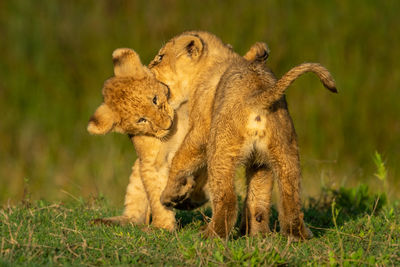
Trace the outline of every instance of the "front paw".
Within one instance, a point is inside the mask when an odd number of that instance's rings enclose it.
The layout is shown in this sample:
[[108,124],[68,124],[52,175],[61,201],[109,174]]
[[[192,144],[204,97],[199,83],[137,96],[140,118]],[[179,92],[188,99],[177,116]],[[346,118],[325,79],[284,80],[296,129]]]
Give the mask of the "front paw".
[[207,202],[207,199],[205,199],[201,201],[195,201],[190,197],[189,197],[184,200],[180,202],[176,205],[173,207],[180,210],[193,210],[201,206]]
[[164,229],[170,232],[176,230],[176,225],[175,220],[171,221],[165,220],[167,221],[162,221],[154,220],[151,225],[156,228],[160,229]]
[[182,203],[188,198],[188,194],[187,193],[181,194],[169,194],[168,192],[164,191],[161,196],[160,199],[161,203],[166,207],[170,208],[174,208],[178,206]]
[[173,208],[184,202],[185,200],[189,198],[190,194],[192,193],[195,186],[194,180],[185,178],[179,183],[173,185],[169,184],[168,184],[161,195],[160,200],[163,205],[167,207],[171,207]]

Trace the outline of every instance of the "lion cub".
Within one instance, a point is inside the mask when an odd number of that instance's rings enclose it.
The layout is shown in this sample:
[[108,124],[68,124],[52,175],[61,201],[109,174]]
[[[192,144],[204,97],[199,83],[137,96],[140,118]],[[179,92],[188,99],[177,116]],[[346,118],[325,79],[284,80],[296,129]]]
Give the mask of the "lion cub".
[[[175,114],[167,101],[167,97],[176,98],[180,96],[172,87],[170,93],[167,86],[158,82],[150,71],[141,63],[138,55],[132,49],[116,49],[113,54],[114,70],[115,76],[106,81],[103,88],[104,103],[99,107],[89,121],[88,130],[91,134],[105,134],[111,131],[115,131],[128,134],[133,141],[138,157],[132,168],[132,172],[126,192],[125,199],[125,208],[122,216],[117,216],[108,218],[96,219],[95,222],[119,224],[149,224],[151,214],[153,226],[170,230],[176,228],[175,213],[161,204],[160,196],[167,182],[169,166],[172,158],[182,141],[188,129],[188,105],[184,102],[175,107]],[[205,169],[195,173],[196,187],[188,198],[177,207],[181,209],[193,209],[208,201],[205,183]],[[263,43],[255,43],[244,57],[247,61],[264,62],[268,56],[268,47]]]
[[[129,134],[137,152],[138,158],[133,167],[125,199],[125,210],[122,216],[101,219],[97,222],[125,224],[127,223],[148,224],[152,214],[152,222],[154,226],[171,230],[175,228],[175,219],[174,212],[160,204],[160,195],[166,184],[167,170],[162,162],[165,155],[160,153],[161,147],[176,142],[177,134],[174,139],[165,137],[173,132],[177,132],[177,123],[179,114],[174,111],[167,101],[169,96],[169,88],[156,80],[152,72],[141,63],[138,55],[132,49],[118,49],[113,52],[114,74],[116,75],[105,82],[102,90],[104,101],[97,109],[89,122],[87,129],[92,134],[105,134],[111,131]],[[185,127],[180,127],[183,135],[186,131]],[[165,144],[160,138],[168,139]],[[182,117],[179,121],[186,119]],[[161,162],[157,166],[157,161]]]
[[236,220],[237,214],[237,199],[234,187],[234,176],[236,168],[239,164],[245,164],[248,184],[248,189],[242,225],[242,229],[252,235],[270,232],[268,227],[272,188],[275,178],[278,183],[280,192],[279,215],[281,233],[296,239],[310,238],[312,234],[304,224],[300,198],[300,167],[298,147],[294,128],[288,110],[284,94],[286,88],[303,73],[310,72],[317,74],[325,87],[336,93],[334,81],[328,71],[319,64],[307,63],[295,67],[277,81],[272,72],[260,64],[248,62],[235,53],[212,34],[205,32],[186,32],[168,41],[148,67],[155,73],[157,79],[182,94],[179,99],[174,99],[175,105],[189,101],[189,129],[183,142],[172,161],[167,185],[161,197],[161,202],[168,207],[174,207],[187,198],[195,186],[195,181],[186,178],[207,165],[209,191],[213,214],[204,236],[216,236],[224,237],[229,234]]

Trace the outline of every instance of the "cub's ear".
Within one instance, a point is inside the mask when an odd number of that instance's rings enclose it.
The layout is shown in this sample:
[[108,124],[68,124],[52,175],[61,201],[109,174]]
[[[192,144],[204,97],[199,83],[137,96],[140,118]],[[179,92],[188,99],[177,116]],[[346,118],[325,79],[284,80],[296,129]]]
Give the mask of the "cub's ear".
[[105,134],[109,132],[113,129],[116,122],[115,116],[113,112],[107,105],[103,103],[96,110],[92,117],[90,118],[89,123],[87,127],[88,132],[91,134],[97,135],[101,135]]
[[195,35],[186,35],[181,37],[179,41],[181,41],[184,49],[187,55],[193,59],[196,59],[200,57],[203,52],[204,46],[203,42],[201,38]]
[[249,50],[244,56],[244,58],[248,61],[253,62],[257,61],[255,62],[266,63],[264,62],[268,59],[270,52],[270,50],[266,43],[260,42],[256,42],[258,43],[253,44]]
[[142,65],[138,54],[134,50],[127,48],[118,48],[112,53],[112,57],[114,66],[114,72],[115,76],[128,76],[133,77],[136,79],[141,79],[145,77],[147,73],[146,67]]

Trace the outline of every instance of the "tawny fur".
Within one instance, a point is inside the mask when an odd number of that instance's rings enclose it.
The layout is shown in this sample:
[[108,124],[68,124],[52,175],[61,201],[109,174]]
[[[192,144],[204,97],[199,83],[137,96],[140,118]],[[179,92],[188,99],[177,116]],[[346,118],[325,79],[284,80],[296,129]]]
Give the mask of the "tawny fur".
[[274,179],[278,182],[280,195],[279,214],[281,232],[296,239],[310,238],[312,234],[304,224],[300,198],[300,167],[298,147],[294,127],[288,111],[284,95],[285,89],[302,73],[310,71],[318,75],[327,88],[335,91],[334,81],[326,69],[317,64],[306,63],[291,70],[278,81],[270,70],[260,64],[248,62],[239,56],[212,34],[204,32],[186,32],[172,39],[162,48],[149,66],[159,80],[174,89],[175,93],[169,101],[172,106],[176,107],[183,103],[189,103],[189,130],[174,157],[169,172],[168,182],[160,200],[165,206],[173,207],[188,198],[197,181],[186,178],[207,165],[209,193],[213,212],[212,219],[205,232],[205,236],[228,236],[235,222],[237,215],[237,200],[233,181],[236,168],[239,164],[245,164],[247,173],[248,187],[242,229],[252,235],[269,232],[268,222],[272,188]]
[[[113,54],[114,70],[115,76],[106,81],[103,88],[104,101],[89,120],[88,131],[93,134],[103,134],[114,131],[129,135],[135,147],[138,158],[133,167],[125,198],[125,209],[122,216],[100,219],[96,222],[123,224],[131,223],[138,224],[149,224],[151,214],[153,226],[171,230],[175,229],[175,215],[173,211],[160,204],[160,195],[166,184],[168,169],[165,162],[169,152],[162,149],[180,142],[184,135],[177,130],[178,122],[186,121],[180,128],[181,132],[186,133],[185,125],[187,125],[187,112],[182,108],[184,116],[180,117],[179,112],[175,113],[167,101],[169,94],[168,87],[158,82],[148,68],[142,65],[137,54],[132,49],[117,49]],[[172,133],[176,133],[171,137],[165,136]],[[164,142],[158,138],[165,138]]]
[[[171,117],[171,107],[164,101],[169,93],[166,87],[155,80],[154,75],[145,67],[141,64],[138,55],[131,49],[117,49],[113,54],[115,76],[106,82],[103,89],[104,102],[96,111],[90,120],[88,127],[88,131],[93,134],[104,134],[111,131],[115,131],[129,134],[135,147],[138,158],[133,167],[125,197],[125,208],[122,216],[118,216],[93,220],[97,223],[116,224],[124,225],[129,223],[136,224],[150,224],[150,214],[153,226],[170,230],[176,229],[175,212],[163,206],[160,201],[160,196],[167,182],[169,168],[173,155],[178,148],[188,130],[188,105],[180,102],[175,111],[174,122],[171,129],[165,131],[165,127],[170,127]],[[193,209],[208,201],[206,181],[206,172],[204,168],[196,173],[196,187],[188,198],[177,207],[181,209]],[[268,56],[267,46],[262,43],[255,43],[244,57],[250,61],[264,62]],[[154,96],[157,96],[158,105],[153,103]],[[171,95],[178,95],[172,90]],[[190,181],[195,178],[187,177]],[[139,120],[145,118],[145,122]]]

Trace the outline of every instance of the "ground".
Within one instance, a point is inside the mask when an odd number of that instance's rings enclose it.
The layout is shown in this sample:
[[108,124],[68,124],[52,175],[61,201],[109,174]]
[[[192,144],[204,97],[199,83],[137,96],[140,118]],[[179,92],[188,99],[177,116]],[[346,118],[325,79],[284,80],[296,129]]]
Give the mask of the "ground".
[[201,226],[210,214],[209,207],[192,212],[177,212],[181,227],[180,231],[172,232],[150,228],[92,225],[88,222],[94,218],[115,215],[121,212],[110,207],[107,201],[101,198],[86,200],[78,199],[68,203],[54,203],[43,201],[30,202],[26,201],[12,207],[3,207],[0,211],[0,266],[29,265],[62,265],[66,264],[79,265],[156,264],[175,265],[226,265],[230,266],[243,265],[247,266],[270,265],[352,265],[400,265],[400,203],[386,203],[385,195],[371,194],[365,185],[354,188],[342,188],[337,190],[325,189],[319,199],[308,199],[304,209],[306,222],[315,235],[313,239],[299,243],[291,242],[278,233],[277,214],[275,209],[271,221],[271,228],[276,230],[266,237],[241,237],[236,228],[234,235],[227,240],[216,239],[212,240],[203,240],[199,234]]

